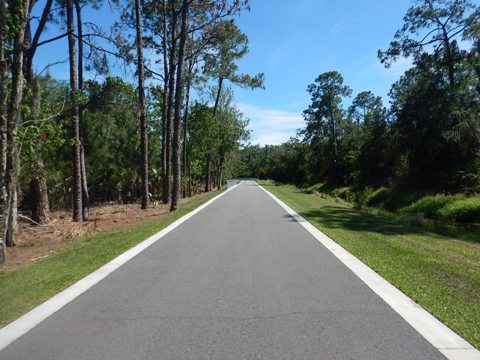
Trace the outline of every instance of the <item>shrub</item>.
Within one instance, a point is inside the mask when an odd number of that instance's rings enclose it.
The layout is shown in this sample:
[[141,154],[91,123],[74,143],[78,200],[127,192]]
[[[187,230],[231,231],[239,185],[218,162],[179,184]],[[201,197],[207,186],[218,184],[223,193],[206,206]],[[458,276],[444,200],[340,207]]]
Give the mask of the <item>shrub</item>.
[[349,187],[341,187],[343,188],[338,188],[332,191],[330,195],[334,197],[337,197],[342,199],[348,202],[353,202],[355,198],[354,194]]
[[413,203],[425,194],[413,192],[401,192],[396,190],[383,187],[376,190],[369,195],[366,201],[367,206],[374,207],[381,207],[389,211],[395,211]]
[[439,210],[439,215],[443,218],[453,221],[464,223],[480,223],[480,196],[456,200],[449,203]]
[[323,190],[324,186],[324,184],[322,183],[319,183],[315,184],[309,187],[309,191],[310,189],[313,193],[314,191],[321,192]]
[[366,205],[370,207],[379,207],[384,205],[388,198],[390,193],[390,190],[384,187],[382,187],[374,191],[369,194],[366,200]]
[[435,218],[439,217],[439,211],[446,205],[456,200],[462,199],[464,197],[457,196],[437,195],[432,196],[427,196],[423,197],[412,204],[401,209],[402,212],[418,214],[421,214],[426,217],[431,218]]
[[360,210],[364,207],[367,200],[371,192],[371,190],[367,188],[368,189],[357,191],[354,195],[354,209],[356,210]]

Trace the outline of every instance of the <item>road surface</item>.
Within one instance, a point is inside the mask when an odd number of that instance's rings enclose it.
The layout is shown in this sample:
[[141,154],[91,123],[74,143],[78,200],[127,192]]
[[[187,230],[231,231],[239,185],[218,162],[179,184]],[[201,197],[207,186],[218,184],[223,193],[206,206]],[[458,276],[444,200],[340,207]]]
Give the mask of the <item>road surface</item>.
[[82,360],[181,359],[197,360],[290,359],[442,359],[445,358],[291,217],[253,182],[244,182],[180,226],[0,352],[1,360],[55,360],[78,359]]

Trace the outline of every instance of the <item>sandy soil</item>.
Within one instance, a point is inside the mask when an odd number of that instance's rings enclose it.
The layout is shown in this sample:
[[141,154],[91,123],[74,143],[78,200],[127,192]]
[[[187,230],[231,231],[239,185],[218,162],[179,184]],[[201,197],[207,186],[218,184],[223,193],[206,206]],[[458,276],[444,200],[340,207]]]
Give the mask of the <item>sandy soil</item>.
[[25,265],[48,257],[74,241],[78,241],[88,236],[99,232],[128,227],[137,222],[148,219],[159,219],[169,211],[168,205],[155,204],[147,210],[141,210],[138,204],[117,205],[117,204],[91,207],[89,221],[82,223],[75,223],[71,221],[71,212],[57,211],[51,213],[51,222],[43,226],[38,226],[33,224],[25,218],[21,217],[15,247],[7,248],[7,260],[0,271],[5,272],[13,271]]

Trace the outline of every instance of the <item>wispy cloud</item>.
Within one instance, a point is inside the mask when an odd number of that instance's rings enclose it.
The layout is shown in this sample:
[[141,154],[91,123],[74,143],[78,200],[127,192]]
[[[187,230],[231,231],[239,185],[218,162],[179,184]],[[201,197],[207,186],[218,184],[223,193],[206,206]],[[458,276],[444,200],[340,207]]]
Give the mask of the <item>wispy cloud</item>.
[[408,58],[400,57],[393,63],[387,68],[376,58],[370,65],[359,71],[360,74],[365,75],[372,75],[374,76],[385,75],[391,78],[397,79],[401,76],[409,69],[413,66],[413,62],[412,58]]
[[296,130],[304,126],[305,124],[301,113],[297,112],[287,111],[279,109],[273,109],[263,108],[248,104],[242,103],[238,103],[237,106],[247,118],[251,119],[249,127],[252,131],[252,143],[262,145],[276,145],[284,142],[296,134]]
[[369,17],[373,12],[374,14],[375,9],[371,9],[368,11],[364,12],[353,18],[347,18],[345,17],[339,21],[333,24],[334,25],[330,28],[330,32],[333,36],[345,30],[349,29],[349,28],[357,23],[362,21]]

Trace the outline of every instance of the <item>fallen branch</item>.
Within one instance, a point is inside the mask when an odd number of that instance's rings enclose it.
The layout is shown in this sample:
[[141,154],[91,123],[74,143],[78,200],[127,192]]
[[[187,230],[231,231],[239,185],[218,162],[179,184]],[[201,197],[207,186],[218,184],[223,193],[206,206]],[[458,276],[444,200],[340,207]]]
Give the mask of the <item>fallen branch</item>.
[[24,219],[29,221],[34,224],[40,227],[52,227],[54,230],[54,232],[58,232],[58,230],[51,222],[50,220],[48,224],[41,224],[26,216],[19,214],[17,216]]

